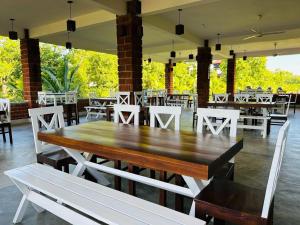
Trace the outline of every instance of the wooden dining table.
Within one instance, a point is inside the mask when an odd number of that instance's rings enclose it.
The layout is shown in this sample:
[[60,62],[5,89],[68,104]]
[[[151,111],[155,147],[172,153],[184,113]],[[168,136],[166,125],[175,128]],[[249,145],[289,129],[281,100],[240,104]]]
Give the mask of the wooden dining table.
[[[225,136],[221,135],[217,136],[186,131],[176,131],[150,127],[119,124],[105,121],[96,121],[69,127],[62,128],[49,131],[42,131],[38,133],[38,139],[42,141],[60,146],[66,150],[78,163],[73,173],[74,175],[79,176],[87,169],[94,170],[92,175],[96,177],[96,172],[100,171],[125,178],[193,198],[204,188],[202,181],[209,181],[219,169],[236,155],[243,147],[243,136],[233,137]],[[121,170],[116,169],[111,167],[90,162],[86,158],[82,156],[81,152],[85,152],[99,156],[111,160],[120,160],[129,164],[143,168],[147,168],[159,171],[166,171],[172,173],[181,175],[188,187],[182,187],[169,183]]]

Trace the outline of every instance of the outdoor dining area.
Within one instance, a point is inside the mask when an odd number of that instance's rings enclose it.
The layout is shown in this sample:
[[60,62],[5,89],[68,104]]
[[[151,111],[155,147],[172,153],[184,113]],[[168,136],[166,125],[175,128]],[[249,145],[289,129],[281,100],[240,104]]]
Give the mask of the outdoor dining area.
[[[0,224],[21,224],[40,225],[53,224],[96,225],[103,224],[126,225],[216,225],[235,224],[243,225],[300,224],[299,206],[300,196],[299,138],[300,126],[298,91],[289,91],[282,83],[260,86],[253,80],[242,87],[237,67],[243,67],[247,57],[272,56],[280,54],[295,54],[299,50],[294,35],[300,38],[294,27],[298,2],[289,0],[290,5],[283,5],[279,0],[262,2],[257,0],[250,1],[198,0],[162,1],[128,0],[49,1],[42,2],[25,0],[21,3],[5,0],[4,6],[16,19],[11,19],[12,29],[8,32],[0,22],[0,34],[20,42],[20,64],[22,72],[22,95],[24,102],[13,102],[10,98],[0,97]],[[63,46],[63,56],[76,53],[74,47],[116,55],[117,86],[108,90],[96,82],[88,82],[84,89],[93,91],[83,97],[80,91],[80,84],[88,81],[93,71],[83,77],[68,77],[69,64],[64,64],[65,82],[62,86],[52,72],[49,80],[45,80],[45,60],[40,53],[41,42]],[[152,60],[164,63],[163,87],[154,80],[146,84],[145,80],[152,77],[142,67],[151,66]],[[175,76],[176,65],[185,62],[189,77],[195,69],[194,87],[177,89],[184,80]],[[214,93],[216,83],[212,74],[216,66],[223,73],[218,79],[223,80],[226,87],[219,88],[222,92]],[[268,12],[258,14],[253,4],[261,5],[261,10],[270,7]],[[111,71],[101,70],[100,84]],[[226,69],[214,64],[214,60],[226,62]],[[292,11],[290,17],[278,15],[279,11]],[[258,15],[254,30],[250,15]],[[0,18],[9,16],[1,8]],[[78,86],[67,82],[77,78]],[[60,89],[50,91],[50,83]],[[273,45],[274,40],[283,43],[278,47]],[[104,67],[106,62],[98,62],[97,67]],[[218,9],[218,16],[210,15]],[[289,25],[280,24],[281,19]],[[83,73],[79,66],[75,70]],[[82,57],[80,63],[85,66]],[[67,5],[67,22],[65,9]]]

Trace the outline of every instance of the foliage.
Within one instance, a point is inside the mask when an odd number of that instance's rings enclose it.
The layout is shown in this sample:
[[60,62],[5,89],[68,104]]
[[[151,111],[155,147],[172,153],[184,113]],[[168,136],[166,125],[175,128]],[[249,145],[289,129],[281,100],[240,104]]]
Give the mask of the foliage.
[[[59,91],[74,90],[80,86],[79,93],[80,97],[88,97],[89,93],[93,92],[98,96],[108,96],[111,91],[118,91],[118,64],[117,57],[113,55],[82,50],[74,49],[70,51],[63,47],[40,43],[43,90]],[[260,86],[264,89],[271,87],[275,91],[280,86],[288,92],[298,92],[300,88],[300,77],[286,71],[279,70],[274,72],[270,71],[266,68],[266,57],[250,58],[245,61],[238,59],[236,69],[236,91],[245,89],[246,85],[255,88]],[[23,82],[20,59],[19,41],[13,41],[0,36],[0,97],[6,97],[16,101],[22,101]],[[177,63],[174,69],[174,89],[180,92],[187,90],[192,92],[196,92],[196,76],[197,67],[196,63],[188,62]],[[165,64],[153,62],[151,63],[143,62],[143,89],[164,89]],[[217,75],[216,71],[212,69],[210,75],[210,89],[211,93],[222,93],[226,92],[226,84],[227,60],[223,60],[220,66],[222,73],[221,77]]]

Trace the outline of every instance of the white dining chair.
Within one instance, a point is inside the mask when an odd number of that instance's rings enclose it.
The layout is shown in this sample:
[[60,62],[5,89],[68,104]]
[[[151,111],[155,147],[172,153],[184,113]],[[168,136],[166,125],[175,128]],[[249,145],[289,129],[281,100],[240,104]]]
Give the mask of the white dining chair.
[[271,124],[274,125],[280,125],[285,122],[286,122],[288,118],[290,105],[291,101],[291,95],[288,95],[288,100],[285,104],[284,102],[284,109],[286,109],[282,112],[284,113],[274,113],[270,114],[271,120]]
[[[205,126],[206,127],[207,126],[213,135],[218,135],[222,132],[224,128],[229,126],[230,130],[230,132],[229,136],[232,137],[236,137],[237,131],[237,122],[239,118],[240,114],[239,110],[222,109],[202,108],[198,108],[197,111],[198,123],[197,127],[197,131],[198,133],[202,133]],[[222,122],[218,123],[212,120],[216,118],[223,118]]]
[[56,128],[61,128],[65,127],[63,112],[63,106],[51,106],[53,107],[34,108],[28,110],[29,114],[31,118],[35,148],[37,156],[37,162],[50,165],[57,169],[62,170],[62,166],[67,173],[69,170],[68,165],[76,162],[60,147],[55,145],[49,144],[43,142],[38,139],[38,132],[42,130],[52,130]]
[[[115,104],[114,107],[114,122],[117,123],[122,122],[120,123],[126,124],[130,124],[133,119],[133,124],[137,126],[139,125],[139,118],[140,106],[138,105],[123,105]],[[127,118],[124,117],[124,113],[130,113]]]
[[256,102],[259,103],[272,103],[273,99],[273,94],[256,94]]
[[137,105],[144,106],[144,92],[142,91],[140,92],[134,92],[134,101],[135,103],[133,104]]
[[11,120],[11,107],[10,100],[8,99],[0,99],[0,111],[5,111],[5,116],[4,120],[5,122],[9,122],[10,124]]
[[229,94],[225,93],[227,94],[213,94],[213,101],[217,103],[223,103],[228,102]]
[[[160,127],[164,129],[168,129],[170,126],[172,121],[174,120],[174,129],[176,130],[180,130],[180,119],[182,110],[181,107],[171,106],[151,106],[149,107],[150,119],[150,127],[155,127],[155,122],[158,121],[159,128]],[[162,115],[169,118],[166,118],[162,119]],[[162,121],[165,120],[166,120],[166,122]]]
[[129,105],[130,103],[130,92],[118,92],[116,93],[117,103],[119,105]]
[[10,100],[8,99],[0,99],[0,111],[2,111],[2,113],[0,116],[0,129],[1,127],[0,133],[3,137],[3,141],[6,142],[6,133],[9,134],[10,144],[13,144],[13,139],[11,121],[11,107]]
[[77,104],[77,92],[73,91],[68,91],[70,92],[66,92],[65,95],[65,104]]
[[234,94],[234,102],[245,103],[245,102],[249,102],[250,95],[248,94],[240,94],[236,93],[238,94]]

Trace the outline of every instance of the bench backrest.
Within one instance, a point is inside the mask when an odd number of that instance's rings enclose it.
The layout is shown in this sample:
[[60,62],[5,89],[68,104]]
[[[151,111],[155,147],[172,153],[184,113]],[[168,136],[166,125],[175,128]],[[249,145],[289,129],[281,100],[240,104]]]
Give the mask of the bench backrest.
[[[138,126],[139,124],[139,118],[140,106],[138,105],[121,105],[115,104],[114,107],[114,121],[115,123],[119,123],[121,118],[121,123],[126,124],[130,124],[133,118],[134,125]],[[123,112],[129,113],[129,116],[125,119]]]
[[[168,129],[172,121],[174,120],[174,125],[175,123],[174,129],[176,130],[180,130],[180,121],[181,111],[181,107],[171,106],[150,106],[149,110],[150,114],[150,127],[155,127],[155,122],[157,119],[159,127],[163,128],[164,129]],[[164,123],[162,120],[161,115],[164,115],[168,117],[167,121]]]
[[[63,110],[63,106],[52,106],[54,107],[49,107],[37,108],[29,109],[29,115],[31,118],[33,133],[35,145],[36,152],[37,154],[43,152],[43,142],[39,141],[37,135],[39,131],[43,129],[50,130],[57,128],[61,128],[65,126],[64,121]],[[45,120],[45,116],[50,117],[46,120],[48,121]]]
[[256,102],[267,103],[272,103],[273,99],[273,94],[256,94]]
[[130,103],[130,92],[118,92],[117,94],[116,92],[117,104],[120,105],[129,105]]
[[10,122],[11,120],[11,111],[10,100],[8,99],[0,99],[0,111],[5,111],[5,118],[4,118],[6,122]]
[[[212,133],[214,135],[219,135],[222,130],[228,125],[230,126],[230,136],[232,137],[236,137],[237,131],[237,122],[239,118],[240,114],[239,110],[218,109],[204,108],[198,108],[197,110],[198,122],[197,128],[197,132],[202,133],[203,131],[204,125],[207,125],[209,129]],[[221,123],[215,128],[216,125],[212,123],[212,119],[215,119],[213,118],[223,119],[225,120]]]
[[287,135],[289,129],[290,123],[288,120],[281,128],[279,131],[274,154],[270,171],[267,186],[265,195],[263,208],[261,217],[262,216],[264,218],[268,218],[270,206],[271,206],[275,192],[281,166],[284,153],[286,147]]

